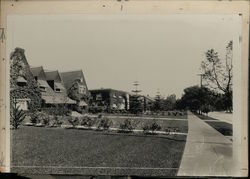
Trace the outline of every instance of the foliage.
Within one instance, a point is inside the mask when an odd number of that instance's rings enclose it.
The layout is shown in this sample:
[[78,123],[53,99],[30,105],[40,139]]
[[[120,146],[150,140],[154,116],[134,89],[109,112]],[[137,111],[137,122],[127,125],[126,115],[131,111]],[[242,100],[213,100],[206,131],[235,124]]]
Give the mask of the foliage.
[[59,116],[56,115],[52,117],[54,118],[50,121],[52,122],[51,125],[52,127],[59,126],[63,123],[62,122],[59,117]]
[[49,125],[50,119],[49,120],[49,115],[47,113],[43,112],[39,112],[37,115],[39,119],[39,121],[43,123],[45,125]]
[[40,119],[38,113],[39,115],[39,111],[35,110],[31,112],[30,113],[30,119],[31,123],[35,124],[40,123]]
[[89,97],[87,93],[85,94],[79,92],[79,85],[80,81],[79,80],[75,80],[72,85],[68,91],[68,96],[72,99],[78,102],[80,102],[82,100],[86,101],[87,103],[89,99]]
[[[10,58],[10,101],[12,105],[16,99],[18,99],[27,98],[31,100],[28,107],[32,111],[40,108],[41,102],[41,94],[38,85],[33,76],[31,72],[24,53],[24,50],[20,48],[17,48],[11,53]],[[19,86],[17,83],[18,76],[23,78],[27,81],[27,85]]]
[[89,108],[89,112],[95,114],[100,113],[104,111],[105,111],[106,108],[102,106],[90,106]]
[[134,95],[130,97],[130,112],[134,114],[139,114],[143,112],[143,103],[141,97],[142,96],[136,95]]
[[131,119],[127,119],[122,123],[120,125],[120,129],[123,130],[127,132],[132,132],[134,128],[132,123]]
[[79,123],[80,122],[78,117],[70,117],[68,120],[69,123],[74,127],[76,127]]
[[206,83],[209,87],[218,91],[221,91],[224,95],[225,99],[224,101],[227,109],[230,111],[232,110],[232,88],[233,68],[233,63],[232,65],[233,55],[232,51],[233,49],[233,43],[234,42],[230,41],[227,46],[226,49],[226,55],[224,60],[219,57],[218,52],[217,52],[213,49],[208,50],[206,53],[206,59],[202,62],[201,66],[204,72],[204,73],[203,77],[206,82]]
[[111,120],[106,117],[102,118],[101,118],[98,125],[98,129],[101,129],[108,130],[112,125],[113,124]]
[[15,128],[13,129],[18,129],[18,127],[22,122],[25,118],[26,116],[25,112],[21,109],[20,108],[19,106],[15,104],[13,107],[13,109],[11,113],[10,112],[11,118],[11,122],[10,120],[11,125]]
[[180,100],[178,101],[178,105],[185,109],[187,108],[193,111],[198,111],[196,112],[201,113],[201,107],[204,105],[212,105],[214,100],[214,94],[212,91],[205,87],[192,86],[185,89],[184,90],[184,94]]
[[207,113],[211,111],[211,109],[209,105],[205,104],[206,105],[202,105],[201,108],[201,112],[206,113],[204,114],[209,114]]
[[150,133],[155,134],[156,131],[161,130],[161,126],[155,121],[157,120],[154,120],[150,123],[146,123],[144,127],[143,125],[143,129],[144,133],[147,133],[145,134],[152,132]]
[[80,124],[84,126],[90,127],[94,125],[95,123],[95,122],[94,118],[92,118],[88,116],[84,116],[82,119]]

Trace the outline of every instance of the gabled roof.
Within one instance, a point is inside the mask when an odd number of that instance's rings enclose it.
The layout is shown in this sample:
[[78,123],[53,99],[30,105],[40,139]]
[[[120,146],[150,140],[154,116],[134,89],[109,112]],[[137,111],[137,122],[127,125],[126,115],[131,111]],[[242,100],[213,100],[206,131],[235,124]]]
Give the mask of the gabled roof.
[[38,66],[40,67],[34,67],[30,68],[31,72],[32,73],[34,77],[38,77],[38,79],[41,79],[46,80],[46,78],[44,70],[42,66]]
[[46,78],[47,81],[52,80],[59,82],[61,82],[62,81],[58,71],[57,70],[55,71],[51,71],[45,72]]
[[110,91],[121,93],[131,95],[129,94],[133,94],[122,90],[118,90],[110,88],[100,88],[98,89],[92,89],[88,91],[92,92],[96,92],[105,91],[112,92]]
[[70,89],[75,80],[80,80],[82,77],[83,81],[82,83],[87,87],[87,86],[82,70],[77,70],[75,71],[61,72],[60,75],[63,81],[66,88],[69,89]]

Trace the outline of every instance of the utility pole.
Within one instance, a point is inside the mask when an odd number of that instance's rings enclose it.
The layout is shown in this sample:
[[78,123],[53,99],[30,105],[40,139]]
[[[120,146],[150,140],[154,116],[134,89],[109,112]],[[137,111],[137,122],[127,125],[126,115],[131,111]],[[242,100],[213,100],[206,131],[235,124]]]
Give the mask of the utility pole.
[[136,81],[132,84],[135,86],[135,90],[132,90],[132,92],[134,92],[137,97],[139,94],[142,90],[140,90],[138,89],[139,83],[140,82]]
[[204,74],[198,74],[196,75],[200,76],[200,87],[204,87],[203,86],[202,82]]

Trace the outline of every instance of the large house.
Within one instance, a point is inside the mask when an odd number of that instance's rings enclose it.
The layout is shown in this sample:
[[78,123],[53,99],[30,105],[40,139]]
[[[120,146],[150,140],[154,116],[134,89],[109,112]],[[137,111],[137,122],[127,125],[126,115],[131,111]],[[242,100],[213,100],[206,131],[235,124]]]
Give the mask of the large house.
[[59,74],[58,71],[55,71],[45,72],[42,66],[38,67],[30,68],[35,80],[37,81],[42,97],[43,101],[42,103],[42,107],[51,107],[59,104],[60,105],[72,105],[76,103],[75,101],[69,98],[68,99],[67,93]]
[[92,89],[94,90],[90,90],[91,95],[91,99],[90,102],[92,106],[103,106],[107,108],[107,110],[113,109],[122,110],[128,110],[129,108],[129,93],[123,91],[111,89]]
[[10,62],[10,99],[12,107],[11,109],[18,108],[24,110],[28,110],[31,108],[38,108],[40,107],[41,99],[41,94],[39,90],[38,86],[30,70],[30,67],[28,63],[24,53],[24,49],[19,48],[15,48],[14,52],[11,53]]
[[60,75],[67,91],[68,96],[72,99],[76,101],[75,111],[76,110],[79,112],[83,112],[88,110],[88,106],[89,102],[90,94],[88,90],[87,84],[82,70],[77,70],[75,71],[61,72]]

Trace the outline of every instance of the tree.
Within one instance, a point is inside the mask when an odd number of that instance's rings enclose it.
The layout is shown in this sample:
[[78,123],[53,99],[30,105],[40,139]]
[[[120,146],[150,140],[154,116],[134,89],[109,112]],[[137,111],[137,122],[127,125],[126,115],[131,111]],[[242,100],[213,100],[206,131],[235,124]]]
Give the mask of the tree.
[[159,93],[158,93],[155,98],[155,100],[153,104],[152,110],[157,112],[165,110],[164,109],[164,100]]
[[25,118],[26,115],[24,111],[21,109],[20,108],[17,104],[16,100],[12,105],[13,105],[12,107],[11,114],[10,112],[11,119],[10,121],[11,125],[15,128],[13,129],[18,129],[19,126]]
[[[185,109],[189,109],[196,112],[201,113],[202,111],[203,106],[209,106],[213,104],[213,101],[214,97],[213,92],[209,89],[205,87],[192,86],[185,89],[184,90],[184,94],[180,100],[178,100],[178,107]],[[206,110],[207,112],[207,109]]]
[[201,64],[201,66],[204,72],[203,79],[205,79],[206,83],[207,86],[213,89],[221,92],[224,94],[225,100],[224,100],[226,108],[231,112],[232,110],[232,92],[233,64],[232,66],[233,54],[232,52],[233,48],[233,43],[234,42],[230,41],[227,46],[226,49],[226,55],[224,60],[219,57],[218,52],[217,52],[213,49],[208,50],[206,53],[206,58]]
[[130,96],[130,112],[134,114],[138,114],[143,112],[143,104],[142,97],[139,95],[132,95],[134,96]]
[[174,94],[170,95],[164,100],[164,110],[174,110],[176,107],[176,95]]

